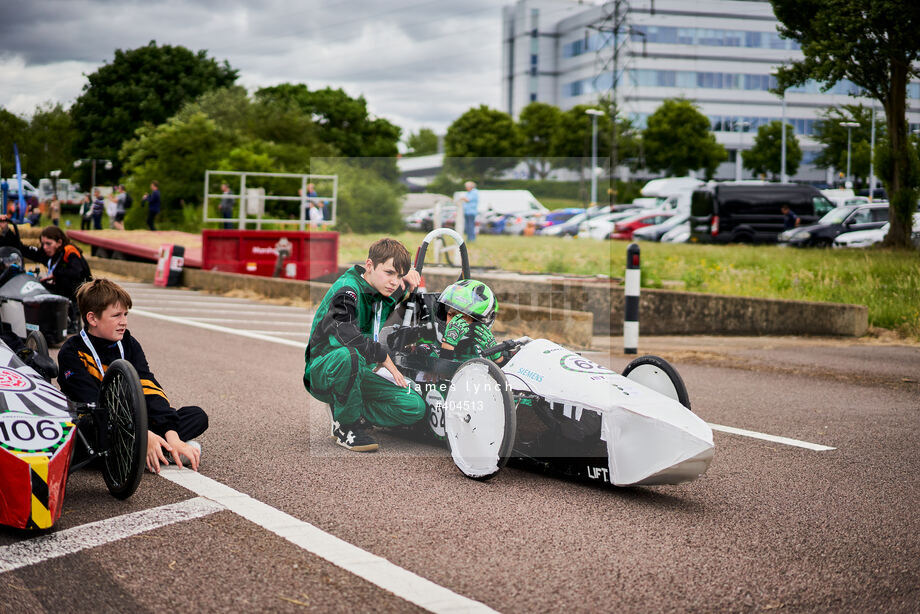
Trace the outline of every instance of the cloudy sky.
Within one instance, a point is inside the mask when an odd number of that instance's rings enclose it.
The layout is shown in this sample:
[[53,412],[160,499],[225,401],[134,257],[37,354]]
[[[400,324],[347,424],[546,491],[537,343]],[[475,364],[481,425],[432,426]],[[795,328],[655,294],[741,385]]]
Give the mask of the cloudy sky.
[[53,100],[69,106],[82,90],[86,75],[113,58],[114,50],[136,48],[151,41],[207,50],[210,56],[239,70],[239,83],[250,89],[285,82],[304,82],[313,90],[326,86],[343,87],[351,96],[364,95],[372,112],[408,130],[429,127],[441,132],[469,107],[480,104],[500,106],[501,7],[512,0],[326,0],[3,0],[0,15],[0,105],[16,114],[29,116],[38,104]]

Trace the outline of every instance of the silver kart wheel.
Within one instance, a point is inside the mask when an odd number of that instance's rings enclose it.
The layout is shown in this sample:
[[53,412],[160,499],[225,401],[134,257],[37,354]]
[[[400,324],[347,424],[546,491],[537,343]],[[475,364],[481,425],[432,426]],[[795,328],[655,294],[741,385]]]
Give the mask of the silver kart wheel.
[[516,417],[512,394],[504,374],[492,361],[481,358],[474,358],[462,364],[452,377],[444,404],[445,430],[453,461],[462,473],[473,479],[486,480],[494,476],[505,466],[512,451],[516,429]]
[[689,397],[685,384],[676,369],[665,360],[657,356],[647,355],[635,359],[628,364],[621,374],[623,376],[679,402],[687,409],[691,408]]

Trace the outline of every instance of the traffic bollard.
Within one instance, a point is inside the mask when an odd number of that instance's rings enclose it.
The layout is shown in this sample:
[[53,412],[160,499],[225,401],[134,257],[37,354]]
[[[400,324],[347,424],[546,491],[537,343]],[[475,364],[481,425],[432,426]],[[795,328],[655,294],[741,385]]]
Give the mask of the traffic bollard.
[[640,248],[638,244],[632,242],[627,249],[627,262],[625,278],[624,339],[624,354],[636,354],[637,350],[639,334],[639,305],[640,283]]

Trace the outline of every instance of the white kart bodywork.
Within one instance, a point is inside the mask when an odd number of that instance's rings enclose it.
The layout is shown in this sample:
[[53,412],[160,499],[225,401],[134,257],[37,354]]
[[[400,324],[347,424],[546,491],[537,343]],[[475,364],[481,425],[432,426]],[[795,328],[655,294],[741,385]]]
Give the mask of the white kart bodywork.
[[580,421],[585,411],[594,412],[601,415],[601,439],[606,442],[611,483],[620,486],[635,485],[674,484],[693,480],[707,470],[714,454],[713,434],[708,425],[676,400],[633,379],[622,376],[548,340],[539,339],[526,343],[502,369],[512,390],[531,392],[544,398],[547,402],[563,404],[566,416]]

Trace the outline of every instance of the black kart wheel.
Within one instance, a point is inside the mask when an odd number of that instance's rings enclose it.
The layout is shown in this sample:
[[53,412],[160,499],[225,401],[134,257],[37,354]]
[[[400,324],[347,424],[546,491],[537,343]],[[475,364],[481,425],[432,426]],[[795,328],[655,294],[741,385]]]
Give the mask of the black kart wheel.
[[146,404],[139,378],[134,368],[128,361],[121,359],[113,362],[106,371],[101,388],[98,405],[106,421],[107,447],[104,451],[102,472],[106,485],[113,496],[119,499],[127,499],[136,491],[144,471],[147,445],[147,415]]
[[628,364],[621,374],[623,376],[679,402],[687,409],[691,409],[688,392],[682,379],[676,369],[665,360],[659,357],[651,355],[647,355],[635,359]]
[[34,330],[28,332],[25,342],[26,347],[32,350],[37,354],[47,357],[49,356],[49,352],[47,340],[42,332]]
[[463,474],[473,479],[486,480],[497,474],[506,464],[512,452],[516,431],[516,419],[515,406],[509,385],[501,369],[492,361],[482,358],[475,358],[463,363],[453,374],[444,404],[444,428],[454,463]]

